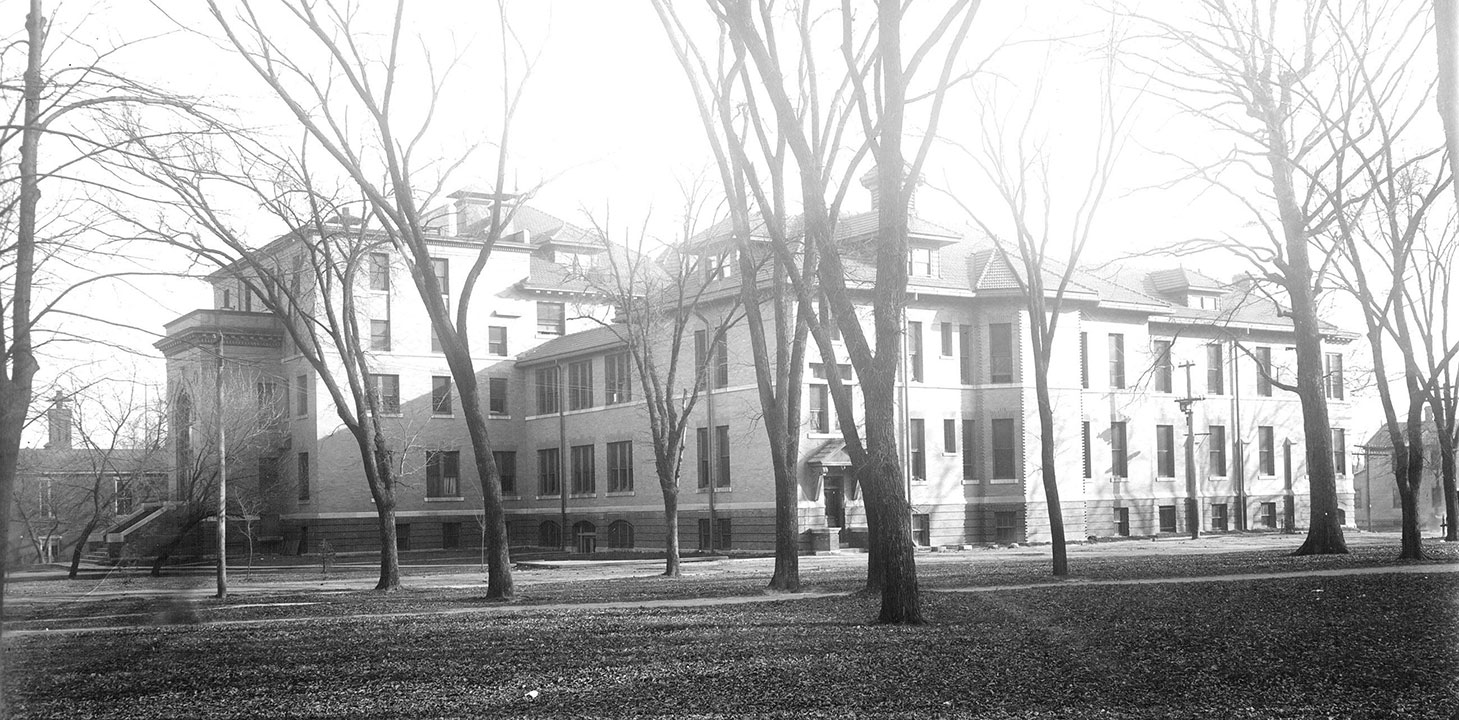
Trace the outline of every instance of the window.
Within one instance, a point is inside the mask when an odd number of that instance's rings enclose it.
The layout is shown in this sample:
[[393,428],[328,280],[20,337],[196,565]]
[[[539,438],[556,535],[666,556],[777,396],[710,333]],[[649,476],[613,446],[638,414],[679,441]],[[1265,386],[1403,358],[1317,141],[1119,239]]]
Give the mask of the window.
[[432,411],[434,415],[451,415],[453,411],[452,386],[452,378],[448,376],[432,376]]
[[309,414],[309,400],[308,379],[308,375],[300,375],[296,377],[295,390],[295,402],[297,415],[302,416]]
[[571,491],[573,495],[587,495],[596,493],[596,481],[594,449],[594,445],[583,445],[570,447],[570,455],[572,475],[571,477],[572,483]]
[[[853,371],[850,364],[842,363],[837,363],[838,374],[843,382],[849,382],[853,380]],[[811,363],[810,366],[813,378],[818,379],[828,379],[825,365],[821,363]]]
[[1016,541],[1016,511],[994,511],[995,524],[995,541],[1000,544],[1010,544]]
[[222,292],[222,303],[221,305],[222,309],[233,309],[232,289],[225,288]]
[[629,353],[624,352],[608,355],[604,358],[605,372],[605,402],[610,405],[629,402],[632,398],[631,359]]
[[1331,431],[1332,454],[1334,471],[1337,475],[1347,475],[1347,470],[1345,440],[1345,431],[1341,428],[1332,428]]
[[1173,366],[1171,354],[1171,341],[1165,340],[1158,340],[1154,343],[1155,359],[1154,376],[1155,392],[1173,393]]
[[387,253],[371,253],[368,260],[369,284],[369,289],[375,291],[388,291],[390,287],[390,259]]
[[815,433],[830,433],[829,390],[827,385],[810,385],[809,410],[810,414],[809,421],[811,431]]
[[1258,426],[1259,459],[1259,474],[1267,476],[1275,476],[1274,428],[1270,426]]
[[298,499],[302,501],[306,501],[310,499],[311,494],[310,461],[308,452],[299,452],[297,458]]
[[396,546],[398,551],[408,551],[410,548],[410,523],[396,524]]
[[1081,384],[1082,388],[1088,389],[1090,385],[1088,342],[1088,332],[1081,332],[1079,336],[1079,356],[1081,380]]
[[1222,346],[1216,342],[1206,345],[1207,355],[1207,393],[1214,395],[1224,394],[1224,374]]
[[440,337],[433,323],[430,326],[430,351],[433,353],[439,353],[443,352],[443,346],[441,342]]
[[556,448],[547,448],[538,450],[538,478],[539,482],[538,495],[542,497],[557,496],[561,495],[560,474],[560,450]]
[[623,520],[616,520],[608,525],[608,548],[613,549],[626,549],[634,547],[634,526]]
[[714,383],[713,387],[718,388],[728,387],[729,375],[729,367],[726,340],[722,333],[716,339],[713,344],[712,350],[714,357]]
[[1227,475],[1227,456],[1225,427],[1221,425],[1209,425],[1208,430],[1208,453],[1209,457],[1208,471],[1211,475],[1223,477]]
[[1175,478],[1174,426],[1170,425],[1157,425],[1156,429],[1157,447],[1157,477],[1164,478]]
[[1173,533],[1177,531],[1177,523],[1176,506],[1172,505],[1162,505],[1158,507],[1159,525],[1159,532],[1164,533]]
[[447,258],[437,258],[430,258],[431,269],[440,288],[440,294],[444,296],[450,294],[449,262]]
[[1128,478],[1128,459],[1127,426],[1125,421],[1111,422],[1110,439],[1112,457],[1111,474],[1115,480]]
[[496,356],[504,356],[508,354],[507,330],[505,326],[488,326],[488,354]]
[[634,491],[632,441],[622,441],[607,443],[608,482],[607,493],[625,493]]
[[730,518],[721,517],[717,519],[716,526],[716,532],[715,547],[726,550],[732,548],[732,526]]
[[1274,530],[1277,526],[1276,517],[1276,506],[1275,502],[1265,502],[1260,504],[1260,516],[1263,527]]
[[1012,325],[1008,323],[997,323],[989,326],[989,349],[990,383],[1013,383],[1013,358]]
[[908,276],[927,277],[933,276],[933,250],[929,248],[910,248],[908,262]]
[[568,409],[573,410],[589,408],[594,406],[593,377],[591,359],[569,363],[567,367],[568,381]]
[[493,451],[492,455],[498,470],[500,488],[503,495],[517,495],[516,451]]
[[1108,337],[1108,343],[1110,388],[1126,388],[1124,341],[1124,334],[1111,333]]
[[561,536],[560,529],[557,523],[552,521],[544,521],[539,526],[539,534],[538,543],[539,547],[557,548],[561,547]]
[[442,522],[442,549],[455,549],[460,547],[461,522]]
[[908,362],[910,369],[911,380],[915,382],[922,382],[924,377],[923,366],[923,347],[922,322],[908,322],[908,349],[909,355]]
[[992,436],[993,480],[999,480],[1016,479],[1018,476],[1016,466],[1015,423],[1014,419],[992,419],[991,428]]
[[493,415],[509,415],[508,394],[508,378],[492,377],[488,379],[488,412]]
[[697,487],[702,490],[709,488],[709,479],[711,468],[710,450],[709,446],[710,437],[708,428],[696,428],[696,435],[698,482]]
[[715,439],[718,456],[718,465],[715,479],[716,487],[725,488],[730,487],[731,483],[730,470],[730,455],[729,426],[717,426]]
[[537,306],[537,335],[558,336],[563,335],[565,331],[565,308],[562,302],[546,302],[538,301]]
[[959,360],[960,384],[969,385],[973,383],[973,362],[971,349],[972,343],[972,331],[970,325],[959,325],[958,333],[959,341]]
[[1083,477],[1088,478],[1093,478],[1093,473],[1091,423],[1085,420],[1082,424],[1083,467]]
[[1129,509],[1124,507],[1114,508],[1115,520],[1115,528],[1117,536],[1126,537],[1130,536]]
[[1213,503],[1211,507],[1211,531],[1224,532],[1228,530],[1228,506],[1224,503]]
[[559,412],[559,373],[557,367],[546,367],[535,370],[536,406],[538,415]]
[[944,452],[950,454],[957,452],[957,442],[958,438],[957,423],[956,419],[944,419],[943,424],[943,430]]
[[391,342],[390,321],[383,319],[370,319],[370,349],[374,351],[391,351]]
[[975,479],[975,470],[973,444],[974,432],[974,421],[964,419],[962,423],[962,445],[963,449],[962,460],[962,476],[965,481]]
[[427,484],[426,498],[459,498],[459,451],[429,450],[425,452]]
[[954,327],[952,323],[946,322],[940,323],[941,347],[941,357],[951,357],[954,352]]
[[372,391],[378,404],[378,411],[384,414],[398,414],[400,410],[400,388],[398,375],[380,374],[373,374],[369,376],[371,393]]
[[913,531],[915,544],[921,547],[930,547],[930,514],[922,513],[913,514]]
[[1325,353],[1325,377],[1325,394],[1328,399],[1340,400],[1344,399],[1343,357],[1338,353]]
[[1257,366],[1256,391],[1258,396],[1268,397],[1272,395],[1272,387],[1271,376],[1272,370],[1271,347],[1257,347],[1254,352]]
[[696,387],[704,388],[704,380],[710,371],[707,365],[707,356],[708,348],[706,331],[697,329],[694,333],[694,372],[696,380]]
[[38,513],[40,517],[47,518],[56,518],[56,510],[54,502],[54,480],[51,478],[46,478],[37,486],[38,494]]
[[909,423],[909,442],[910,462],[913,480],[924,480],[926,476],[925,451],[925,420],[914,417]]

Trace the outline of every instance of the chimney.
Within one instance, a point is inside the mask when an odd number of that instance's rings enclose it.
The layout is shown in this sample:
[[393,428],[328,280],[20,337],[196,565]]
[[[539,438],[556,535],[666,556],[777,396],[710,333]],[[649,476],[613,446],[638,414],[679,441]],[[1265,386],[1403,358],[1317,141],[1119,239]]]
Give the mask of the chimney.
[[[877,212],[879,208],[879,176],[877,166],[873,165],[871,169],[860,178],[860,182],[870,193],[872,204],[872,212]],[[907,212],[909,217],[914,217],[916,213],[916,187],[921,184],[920,180],[913,182],[912,192],[908,202]]]
[[489,220],[492,209],[497,202],[510,202],[518,196],[510,193],[500,194],[467,189],[463,189],[449,195],[455,202],[454,206],[456,219],[455,235],[464,235],[482,232],[487,228],[479,227],[484,221]]
[[67,406],[69,402],[61,391],[58,389],[52,400],[52,404],[47,413],[49,429],[49,435],[45,449],[72,449],[72,412]]

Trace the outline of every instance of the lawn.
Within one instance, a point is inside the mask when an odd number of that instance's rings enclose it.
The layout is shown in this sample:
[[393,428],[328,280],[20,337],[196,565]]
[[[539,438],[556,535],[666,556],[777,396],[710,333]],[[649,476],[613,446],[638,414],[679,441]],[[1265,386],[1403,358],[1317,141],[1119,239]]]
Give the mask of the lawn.
[[[764,560],[693,563],[682,581],[640,575],[576,580],[551,570],[519,573],[519,600],[509,613],[495,612],[476,587],[418,585],[401,593],[284,590],[189,603],[181,615],[161,616],[178,601],[144,596],[7,604],[7,629],[115,624],[134,627],[9,636],[8,694],[17,717],[495,717],[509,716],[1052,717],[1450,717],[1459,707],[1459,574],[1443,572],[1316,577],[1138,585],[1097,585],[1079,581],[1368,567],[1391,562],[1393,548],[1372,545],[1344,558],[1288,558],[1281,548],[1238,553],[1089,555],[1077,559],[1074,582],[1050,582],[1040,552],[970,553],[920,556],[929,625],[913,628],[874,626],[875,600],[855,594],[718,606],[597,609],[546,607],[547,603],[762,595]],[[806,558],[803,576],[811,590],[840,593],[858,586],[864,558]],[[1029,584],[1039,587],[957,593],[949,589]],[[55,592],[70,583],[31,583],[26,589]],[[295,622],[217,623],[271,617],[294,618]],[[1451,547],[1435,545],[1440,561],[1453,561]],[[159,618],[199,622],[143,626]]]

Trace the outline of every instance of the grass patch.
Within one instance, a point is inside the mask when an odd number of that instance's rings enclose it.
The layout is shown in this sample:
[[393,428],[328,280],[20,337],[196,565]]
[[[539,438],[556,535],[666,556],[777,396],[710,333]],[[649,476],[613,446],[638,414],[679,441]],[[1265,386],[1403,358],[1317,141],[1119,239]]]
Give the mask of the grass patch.
[[1448,717],[1459,705],[1459,630],[1454,623],[1459,576],[1413,574],[1136,586],[1072,586],[974,594],[928,593],[929,627],[903,628],[867,625],[874,601],[854,596],[752,605],[619,611],[545,610],[510,616],[433,616],[407,620],[342,618],[263,626],[183,625],[52,636],[11,637],[8,691],[15,717],[434,717],[569,716],[964,717],[1021,718],[1096,716],[1144,718],[1248,717]]

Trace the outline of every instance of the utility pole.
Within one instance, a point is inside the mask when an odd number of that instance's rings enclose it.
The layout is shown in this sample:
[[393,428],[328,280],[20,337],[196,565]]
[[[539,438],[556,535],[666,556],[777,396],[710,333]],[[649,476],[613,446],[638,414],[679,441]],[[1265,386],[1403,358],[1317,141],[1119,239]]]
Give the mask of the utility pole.
[[1186,397],[1175,399],[1180,409],[1184,414],[1186,419],[1185,455],[1187,494],[1187,521],[1192,539],[1200,539],[1200,512],[1194,454],[1193,404],[1205,398],[1193,396],[1191,373],[1194,362],[1187,361],[1180,366],[1185,369],[1187,390]]
[[216,578],[217,582],[217,598],[226,598],[228,592],[226,558],[226,504],[227,464],[225,421],[223,410],[223,376],[224,364],[223,351],[224,345],[222,328],[220,323],[218,334],[218,342],[215,366],[215,401],[217,424],[218,462],[218,496],[216,532],[217,552]]

